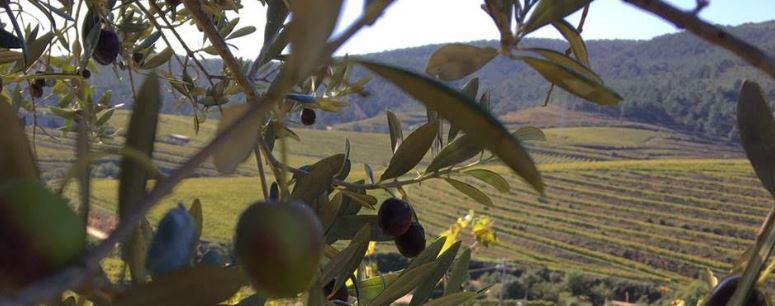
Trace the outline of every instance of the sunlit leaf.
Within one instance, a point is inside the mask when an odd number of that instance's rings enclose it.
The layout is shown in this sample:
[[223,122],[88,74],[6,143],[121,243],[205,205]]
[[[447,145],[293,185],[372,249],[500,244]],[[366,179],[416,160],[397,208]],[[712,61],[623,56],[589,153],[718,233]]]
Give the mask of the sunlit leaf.
[[775,120],[765,95],[761,88],[756,82],[746,80],[743,84],[738,100],[738,123],[742,145],[751,164],[764,187],[773,195],[775,195]]
[[149,58],[144,62],[140,68],[146,70],[155,68],[160,66],[169,61],[174,54],[173,48],[167,47],[161,52]]
[[588,78],[574,70],[553,62],[536,58],[526,57],[521,59],[545,78],[556,85],[575,95],[593,102],[604,105],[610,105],[617,104],[622,98],[614,91],[602,84]]
[[[399,277],[399,273],[390,273],[388,274],[384,274],[379,276],[366,279],[362,281],[358,282],[358,298],[363,305],[368,305],[365,303],[370,303],[374,298],[383,292],[385,288],[395,281]],[[351,291],[355,295],[354,287]]]
[[342,2],[341,0],[309,0],[305,1],[293,1],[288,3],[292,16],[290,23],[287,27],[291,52],[286,64],[286,71],[299,79],[304,77],[310,73],[325,49],[324,47],[334,29],[338,19]]
[[418,286],[414,292],[409,306],[416,306],[421,305],[427,301],[431,296],[435,287],[445,274],[452,264],[460,247],[461,242],[458,241],[443,253],[436,259],[434,268]]
[[142,305],[151,306],[177,306],[206,305],[216,305],[232,296],[243,286],[247,285],[247,280],[239,266],[225,267],[199,266],[185,269],[164,275],[154,279],[151,283],[131,287],[117,296],[112,305],[119,306]]
[[474,169],[470,170],[467,170],[462,173],[476,178],[494,187],[500,192],[505,193],[509,193],[510,187],[508,181],[504,179],[501,175],[493,171],[485,169]]
[[473,139],[478,136],[467,134],[465,134],[447,145],[441,150],[431,162],[425,171],[427,173],[437,171],[447,167],[453,166],[466,161],[476,156],[480,152],[482,151],[482,147]]
[[591,70],[581,62],[555,50],[540,48],[529,48],[523,50],[526,51],[536,53],[547,60],[551,62],[573,71],[597,83],[602,84],[604,83],[602,79],[595,72]]
[[397,152],[396,151],[399,145],[403,140],[403,134],[400,120],[398,118],[392,111],[388,111],[386,112],[389,130],[389,133],[391,141],[391,147],[393,152]]
[[358,63],[375,73],[395,84],[400,88],[424,104],[429,108],[433,109],[466,133],[478,135],[475,139],[480,145],[493,153],[536,189],[539,193],[543,193],[544,186],[539,173],[533,161],[521,145],[494,116],[485,110],[474,101],[458,92],[436,81],[409,71],[373,62],[359,60]]
[[414,168],[421,161],[432,145],[437,133],[439,125],[437,121],[427,123],[418,128],[408,136],[398,147],[387,168],[380,178],[381,181],[401,176]]
[[533,12],[520,30],[524,33],[529,33],[543,26],[561,19],[584,7],[592,1],[590,0],[565,0],[561,1],[551,0],[541,0],[532,11]]
[[546,137],[542,130],[538,128],[532,127],[522,127],[513,133],[514,136],[521,141],[546,141]]
[[[228,138],[226,144],[215,150],[212,155],[215,167],[221,173],[233,173],[241,162],[248,158],[253,151],[256,145],[260,130],[262,115],[251,117],[249,124],[245,124]],[[222,117],[218,123],[217,132],[219,134],[223,132],[227,127],[234,123],[237,119],[248,111],[249,106],[245,104],[226,108],[223,108]]]
[[497,49],[490,47],[486,47],[482,48],[460,43],[453,43],[444,46],[435,51],[431,56],[427,63],[425,72],[430,75],[445,81],[453,81],[461,79],[477,71],[496,57],[498,53]]
[[436,264],[435,262],[431,262],[408,270],[401,274],[399,278],[392,282],[376,297],[371,301],[370,306],[386,306],[415,289],[419,283],[423,281],[432,271]]
[[489,196],[488,196],[477,188],[467,183],[457,180],[449,178],[445,178],[445,182],[446,181],[456,189],[469,197],[474,200],[486,206],[493,207],[494,205],[492,201]]
[[563,36],[569,42],[570,48],[573,53],[578,61],[584,65],[590,68],[589,58],[587,48],[585,43],[577,29],[570,24],[564,20],[559,20],[552,23],[553,25]]

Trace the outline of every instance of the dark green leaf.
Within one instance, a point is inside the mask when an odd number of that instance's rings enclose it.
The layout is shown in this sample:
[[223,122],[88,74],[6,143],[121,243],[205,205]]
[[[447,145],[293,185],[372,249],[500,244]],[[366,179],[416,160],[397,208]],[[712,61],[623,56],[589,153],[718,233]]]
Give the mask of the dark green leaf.
[[530,184],[540,193],[543,193],[544,187],[541,177],[533,161],[521,145],[494,116],[482,108],[474,101],[454,90],[434,80],[421,76],[409,71],[372,62],[364,61],[357,61],[363,66],[395,84],[427,106],[437,111],[444,117],[466,133],[481,136],[476,138],[480,145],[492,152]]
[[561,19],[575,12],[591,2],[591,0],[566,0],[562,1],[550,0],[541,0],[533,10],[533,12],[521,30],[524,33],[529,33],[543,26]]
[[371,301],[370,306],[385,306],[389,305],[399,298],[405,295],[416,288],[418,284],[424,280],[432,271],[436,264],[434,261],[411,269],[407,269],[399,278],[392,282],[376,297]]
[[341,190],[342,194],[353,201],[362,206],[372,209],[374,209],[378,201],[379,200],[375,197],[367,194],[363,194],[346,190]]
[[171,306],[216,305],[226,300],[236,293],[242,286],[247,285],[247,281],[239,266],[224,267],[200,266],[185,269],[160,276],[150,283],[131,287],[117,296],[113,304],[115,306],[143,305],[148,306]]
[[344,154],[337,154],[319,161],[310,167],[308,174],[302,176],[298,178],[291,195],[291,199],[299,200],[309,205],[318,197],[328,190],[331,186],[334,177],[340,170],[344,162]]
[[473,169],[462,172],[465,174],[476,178],[494,187],[500,192],[504,193],[508,193],[510,189],[509,183],[502,176],[497,173],[490,170],[484,169]]
[[[335,257],[330,260],[323,270],[321,278],[321,283],[326,284],[333,280],[335,281],[333,288],[340,288],[359,266],[368,248],[371,237],[371,230],[370,226],[366,225],[360,229],[347,247],[341,251]],[[334,289],[331,294],[335,293]]]
[[423,158],[430,148],[437,134],[439,123],[436,121],[432,121],[418,128],[413,132],[399,145],[386,170],[381,176],[380,180],[383,181],[389,179],[398,177],[413,169]]
[[565,39],[569,42],[570,48],[578,61],[587,67],[590,67],[587,48],[580,34],[577,29],[564,20],[559,20],[551,24],[565,37]]
[[370,165],[366,164],[364,164],[364,169],[367,175],[368,179],[371,184],[375,183],[375,179],[374,177],[373,170]]
[[449,294],[439,298],[433,300],[422,305],[425,306],[454,306],[461,305],[477,297],[479,294],[475,292],[456,292],[458,293]]
[[[458,257],[453,264],[445,287],[445,295],[449,296],[451,294],[459,292],[461,290],[464,283],[469,277],[469,267],[471,256],[471,251],[469,248],[465,248],[464,250]],[[438,301],[439,299],[433,300]]]
[[114,113],[115,109],[111,109],[100,115],[100,116],[96,123],[96,126],[102,126],[108,122]]
[[[140,89],[132,113],[127,131],[125,146],[133,149],[150,159],[153,154],[158,122],[162,101],[158,75],[152,72],[145,80]],[[119,216],[121,220],[132,214],[146,194],[146,187],[149,176],[145,168],[140,166],[136,160],[124,157],[121,162],[121,169],[119,185]]]
[[418,286],[414,292],[412,299],[409,305],[412,306],[418,306],[426,302],[431,296],[435,287],[445,274],[452,264],[462,243],[459,241],[454,244],[436,259],[434,268]]
[[445,81],[453,81],[461,79],[477,71],[493,59],[498,53],[497,49],[490,47],[486,47],[482,48],[460,43],[451,43],[440,48],[433,53],[428,61],[426,68],[426,72],[430,75]]
[[403,135],[402,130],[401,123],[397,116],[391,111],[386,112],[391,142],[391,147],[393,152],[395,152],[400,144],[403,140]]
[[371,228],[371,241],[391,241],[395,239],[390,236],[384,235],[379,227],[376,215],[355,215],[353,216],[339,216],[326,234],[326,239],[329,244],[339,240],[351,240],[364,225],[369,225]]
[[743,85],[738,100],[738,123],[742,145],[745,150],[746,154],[762,184],[773,195],[775,195],[775,122],[772,111],[764,93],[758,84],[752,81],[745,81]]
[[486,206],[493,207],[494,205],[492,201],[489,196],[488,196],[477,188],[467,183],[457,180],[449,178],[445,178],[446,181],[456,189],[461,192],[468,196],[474,200]]
[[55,36],[54,32],[49,32],[31,42],[28,41],[28,52],[27,67],[31,66],[32,64],[40,58],[52,41]]
[[146,38],[139,44],[135,50],[136,51],[140,51],[148,48],[153,46],[157,40],[161,37],[161,32],[159,31],[155,31]]
[[541,74],[545,78],[556,85],[575,95],[593,102],[604,105],[610,105],[617,104],[622,98],[615,92],[602,84],[588,78],[576,71],[556,63],[541,59],[536,58],[524,57],[523,61]]
[[431,162],[425,171],[427,173],[433,172],[448,167],[453,166],[466,161],[476,156],[480,152],[482,151],[482,147],[474,140],[475,136],[468,134],[466,134],[450,143],[441,150]]
[[384,289],[392,283],[399,277],[399,273],[391,273],[387,274],[384,274],[361,281],[358,284],[358,298],[360,302],[364,305],[368,305],[372,300],[384,291]]
[[174,53],[173,48],[167,47],[161,52],[155,55],[144,62],[140,68],[145,70],[152,69],[158,67],[162,65],[170,60]]
[[23,42],[19,38],[12,34],[1,28],[0,29],[0,47],[3,48],[9,48],[7,49],[16,48],[22,48],[22,46]]

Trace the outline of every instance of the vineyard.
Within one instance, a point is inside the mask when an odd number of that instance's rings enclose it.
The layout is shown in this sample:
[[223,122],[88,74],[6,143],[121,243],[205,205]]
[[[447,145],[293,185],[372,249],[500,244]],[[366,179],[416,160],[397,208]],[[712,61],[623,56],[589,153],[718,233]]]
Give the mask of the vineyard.
[[[471,209],[493,217],[500,244],[477,252],[479,259],[532,263],[556,269],[574,269],[588,273],[636,280],[688,282],[706,267],[723,274],[754,238],[757,227],[767,214],[771,200],[760,185],[738,147],[650,126],[627,123],[616,126],[544,128],[547,141],[527,144],[542,171],[547,187],[546,197],[540,197],[505,167],[489,166],[503,174],[512,186],[508,194],[489,189],[495,207],[485,207],[466,197],[442,180],[430,180],[406,190],[431,239]],[[239,168],[238,177],[218,177],[212,164],[204,164],[195,174],[200,177],[185,181],[151,213],[152,224],[178,202],[190,203],[195,198],[201,199],[205,217],[203,239],[226,242],[231,239],[237,214],[253,201],[261,199],[259,181],[255,174],[255,160],[250,158]],[[295,129],[299,141],[289,138],[289,163],[298,166],[344,150],[345,140],[349,140],[353,149],[353,171],[350,178],[364,177],[362,164],[367,163],[379,173],[390,159],[390,146],[387,134]],[[194,133],[190,118],[164,115],[158,139],[173,134],[188,135],[191,141],[185,145],[157,141],[154,161],[162,172],[172,169],[213,136],[214,126],[212,120],[202,124],[198,134]],[[43,171],[55,186],[66,171],[65,162],[73,159],[71,136],[49,131],[52,135],[36,133],[36,147]],[[94,225],[107,230],[112,226],[112,213],[115,209],[117,182],[109,175],[93,182],[92,198],[97,210],[92,218]],[[126,113],[117,113],[112,124],[118,128],[126,123]],[[99,145],[105,148],[118,147],[119,137]],[[377,247],[382,253],[395,251],[389,243]],[[105,158],[94,165],[116,163],[116,158]],[[466,182],[484,189],[489,188],[472,179]],[[383,199],[387,193],[375,191],[374,196]]]

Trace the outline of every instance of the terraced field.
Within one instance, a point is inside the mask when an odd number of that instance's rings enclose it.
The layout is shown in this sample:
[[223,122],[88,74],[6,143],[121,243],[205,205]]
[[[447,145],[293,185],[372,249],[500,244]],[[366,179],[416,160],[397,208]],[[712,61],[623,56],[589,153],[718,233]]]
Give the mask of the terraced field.
[[[760,186],[748,163],[737,148],[658,128],[625,124],[621,126],[546,128],[547,142],[529,143],[528,147],[542,171],[547,187],[546,197],[539,197],[507,169],[497,166],[490,167],[504,175],[513,187],[509,193],[500,193],[475,181],[467,181],[487,191],[495,202],[495,207],[485,207],[462,195],[445,182],[431,180],[407,190],[429,237],[435,237],[471,208],[493,217],[501,244],[481,250],[477,255],[482,258],[534,263],[558,269],[572,268],[586,272],[630,279],[683,282],[695,277],[700,269],[707,267],[724,274],[738,255],[751,243],[757,228],[769,210],[772,200]],[[248,204],[260,198],[254,160],[250,159],[238,170],[237,177],[188,179],[153,212],[150,219],[154,220],[178,202],[190,203],[195,197],[203,200],[205,215],[205,239],[229,241],[237,214]],[[389,141],[385,134],[296,129],[301,142],[290,140],[290,164],[300,166],[343,150],[345,139],[349,139],[353,148],[354,177],[362,177],[360,164],[369,163],[379,172],[390,159]],[[214,130],[212,121],[204,124],[199,134],[194,134],[188,118],[165,116],[159,138],[173,133],[192,136],[191,144],[182,146],[158,142],[155,163],[164,171],[172,169],[211,137]],[[55,177],[72,157],[72,137],[53,137],[38,135],[36,145],[43,169]],[[116,181],[108,179],[94,181],[94,202],[101,217],[108,217],[115,208]],[[215,176],[216,172],[209,163],[197,170],[197,176]],[[118,128],[126,122],[126,114],[118,114],[113,123]],[[101,146],[116,147],[122,140],[118,138]],[[393,251],[392,246],[386,244],[380,247],[380,251]],[[373,193],[381,199],[385,193]]]

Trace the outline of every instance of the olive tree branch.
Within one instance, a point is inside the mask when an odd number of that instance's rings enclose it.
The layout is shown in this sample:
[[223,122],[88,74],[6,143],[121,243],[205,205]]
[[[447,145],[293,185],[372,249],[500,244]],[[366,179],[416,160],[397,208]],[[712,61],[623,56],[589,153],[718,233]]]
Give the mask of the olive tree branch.
[[[212,154],[214,150],[224,145],[227,140],[239,130],[248,127],[253,121],[253,117],[270,109],[274,101],[278,101],[284,93],[280,90],[269,91],[259,98],[250,82],[243,82],[248,79],[240,73],[239,65],[225,46],[222,38],[211,41],[224,58],[230,70],[234,68],[235,78],[242,79],[238,83],[246,92],[246,96],[251,102],[248,110],[229,125],[209,143],[192,156],[167,177],[159,181],[154,187],[137,205],[132,205],[139,208],[130,213],[105,240],[82,256],[78,262],[64,268],[53,275],[39,280],[18,291],[15,295],[0,297],[0,306],[31,305],[50,298],[68,289],[90,280],[92,275],[99,270],[101,260],[111,254],[116,244],[126,239],[130,235],[141,219],[154,205],[171,192],[175,186],[189,175]],[[323,58],[330,57],[336,49],[368,23],[357,22],[352,25],[336,40],[328,44]],[[192,11],[192,15],[201,18],[204,14],[195,8],[199,7],[198,0],[184,0],[184,4]],[[209,36],[218,34],[210,22],[210,27],[202,27]],[[277,86],[272,88],[283,88],[283,86]],[[393,0],[382,0],[389,3]]]
[[764,72],[775,80],[775,58],[756,47],[742,40],[728,32],[701,19],[691,12],[685,12],[674,7],[660,0],[622,0],[646,11],[650,12],[675,25],[686,30],[712,44],[725,49],[733,53],[753,66]]

